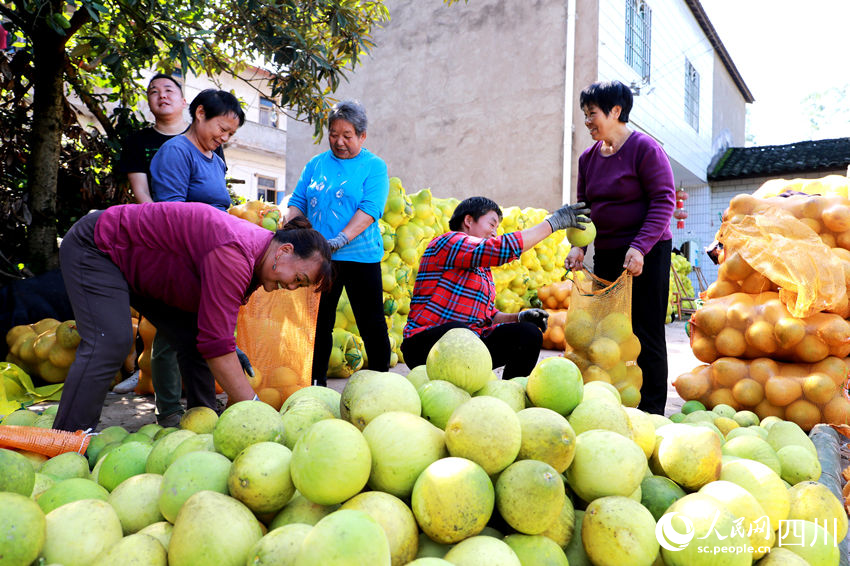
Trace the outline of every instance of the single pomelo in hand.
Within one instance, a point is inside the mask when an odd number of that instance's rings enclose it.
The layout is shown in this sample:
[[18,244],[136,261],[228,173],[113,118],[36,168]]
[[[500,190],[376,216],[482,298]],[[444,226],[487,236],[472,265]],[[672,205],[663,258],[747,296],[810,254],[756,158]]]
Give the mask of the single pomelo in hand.
[[567,238],[571,245],[578,247],[584,247],[590,244],[595,239],[597,231],[593,221],[581,224],[586,229],[582,230],[578,228],[568,228],[566,231]]

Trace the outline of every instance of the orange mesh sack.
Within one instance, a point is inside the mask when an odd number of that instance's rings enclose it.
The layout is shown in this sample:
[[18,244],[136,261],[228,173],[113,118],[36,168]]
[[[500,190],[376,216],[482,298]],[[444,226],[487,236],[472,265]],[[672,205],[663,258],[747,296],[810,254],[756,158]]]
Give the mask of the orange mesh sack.
[[837,314],[818,313],[802,318],[793,317],[777,292],[766,292],[756,295],[737,293],[708,301],[691,316],[691,347],[696,358],[708,364],[721,357],[728,356],[749,359],[764,357],[790,362],[815,363],[829,356],[843,358],[850,355],[850,323]]
[[564,330],[566,345],[565,356],[578,366],[585,382],[604,381],[613,384],[619,391],[624,405],[636,407],[640,400],[640,389],[642,385],[642,373],[636,362],[640,349],[640,343],[633,333],[631,324],[632,276],[625,272],[613,283],[601,279],[588,272],[584,280],[574,283],[571,297],[569,313]]
[[80,431],[72,433],[65,431],[28,426],[6,425],[0,425],[0,448],[7,448],[35,452],[52,458],[63,453],[73,451],[84,454],[88,446],[91,435]]
[[259,289],[251,296],[247,304],[240,308],[237,323],[237,344],[248,356],[255,371],[255,376],[248,379],[260,399],[279,409],[285,399],[295,391],[311,384],[312,363],[316,321],[320,296],[313,288],[302,288],[294,291],[278,290],[269,293]]
[[737,410],[751,410],[761,419],[771,415],[795,422],[807,431],[820,422],[835,424],[850,424],[850,400],[848,396],[848,370],[850,359],[831,356],[815,364],[782,363],[768,358],[745,360],[728,357],[719,358],[710,365],[703,365],[677,377],[673,384],[680,396],[686,400],[699,400],[708,408],[713,408],[719,404],[729,405]]
[[547,329],[543,335],[542,347],[546,349],[563,350],[567,348],[564,332],[568,311],[564,309],[545,309],[549,315]]

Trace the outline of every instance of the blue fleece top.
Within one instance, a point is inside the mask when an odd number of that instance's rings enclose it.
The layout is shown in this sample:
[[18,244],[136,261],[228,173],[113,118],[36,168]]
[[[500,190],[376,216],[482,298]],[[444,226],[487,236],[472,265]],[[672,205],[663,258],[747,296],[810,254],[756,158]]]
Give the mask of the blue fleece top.
[[207,203],[225,212],[230,206],[231,202],[226,186],[225,177],[226,167],[222,159],[214,153],[211,158],[206,156],[184,135],[178,135],[163,144],[154,156],[150,166],[152,189],[152,197],[154,201],[196,202]]
[[338,235],[347,225],[357,210],[361,210],[376,220],[349,243],[338,250],[332,256],[333,260],[366,263],[380,262],[383,255],[383,243],[377,221],[383,214],[389,190],[387,167],[382,159],[363,147],[355,158],[339,159],[329,150],[314,157],[306,165],[287,205],[295,207],[306,216],[316,230],[329,239]]

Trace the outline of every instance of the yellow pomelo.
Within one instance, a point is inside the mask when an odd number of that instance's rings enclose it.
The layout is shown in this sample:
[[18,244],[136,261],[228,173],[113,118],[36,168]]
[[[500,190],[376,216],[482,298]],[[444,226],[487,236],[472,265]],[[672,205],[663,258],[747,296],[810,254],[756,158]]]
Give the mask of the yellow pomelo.
[[615,341],[605,337],[598,337],[593,340],[588,348],[588,357],[593,364],[597,365],[603,369],[608,370],[617,365],[620,361],[620,352],[619,345]]
[[779,537],[782,541],[782,546],[802,558],[811,566],[833,566],[840,563],[840,551],[836,539],[819,524],[805,520],[800,520],[793,523],[787,523],[784,527],[780,527]]
[[577,495],[587,502],[609,495],[630,495],[639,487],[646,470],[646,459],[642,449],[633,441],[620,434],[606,430],[590,430],[577,435],[575,455],[572,463],[566,472],[567,481]]
[[621,405],[607,398],[599,397],[581,401],[569,416],[568,421],[577,435],[589,430],[598,429],[609,430],[631,439],[631,431],[628,416]]
[[520,560],[508,544],[495,538],[487,536],[473,536],[454,546],[446,555],[445,560],[457,566],[521,566]]
[[39,495],[37,502],[45,514],[50,512],[55,509],[71,502],[86,499],[96,499],[104,501],[108,501],[109,493],[107,490],[95,482],[87,478],[70,478],[63,480],[59,480],[51,487]]
[[776,453],[770,445],[763,439],[759,436],[750,436],[748,435],[730,439],[723,445],[722,450],[723,454],[730,455],[757,461],[766,465],[778,475],[781,473],[781,466],[780,461]]
[[[326,404],[336,418],[340,418],[340,406],[341,394],[333,389],[322,386],[309,386],[298,390],[291,394],[284,402],[280,410],[282,414],[286,412],[288,406],[304,397],[313,397],[320,400]],[[356,372],[347,382],[348,385],[359,372]]]
[[541,534],[557,543],[560,547],[565,548],[571,539],[576,527],[576,512],[570,497],[566,497],[560,513],[554,522]]
[[88,478],[89,474],[89,467],[88,462],[85,457],[76,452],[67,452],[49,459],[43,463],[39,469],[40,473],[50,476],[59,481],[71,478]]
[[604,397],[617,404],[621,404],[621,398],[620,393],[613,384],[602,381],[586,381],[584,384],[582,402],[593,398]]
[[182,429],[191,430],[197,434],[212,433],[218,420],[218,415],[212,408],[201,406],[188,409],[182,416],[179,427]]
[[431,380],[420,387],[418,391],[422,406],[422,412],[421,416],[439,428],[444,430],[449,418],[456,408],[471,398],[470,394],[466,391],[447,381],[441,380]]
[[0,492],[13,492],[24,496],[28,496],[32,493],[35,482],[35,471],[27,458],[14,451],[0,448]]
[[520,449],[522,432],[521,425],[515,411],[502,400],[492,397],[483,396],[472,398],[458,407],[448,420],[445,431],[445,441],[449,454],[477,462],[490,476],[502,470],[515,460]]
[[568,562],[563,550],[558,544],[546,536],[538,535],[513,534],[504,538],[504,542],[517,554],[521,564],[532,564],[540,566],[568,566]]
[[571,245],[578,247],[584,247],[590,244],[596,237],[596,227],[592,221],[587,223],[580,223],[584,228],[583,230],[579,228],[568,228],[566,231],[567,238]]
[[789,520],[805,520],[814,522],[823,527],[839,541],[844,539],[848,530],[848,518],[840,500],[824,485],[815,481],[802,481],[789,489],[790,503]]
[[817,451],[811,440],[805,432],[794,422],[781,420],[774,423],[769,427],[767,439],[768,442],[776,451],[787,445],[798,445],[807,449],[811,452],[816,455]]
[[[737,518],[743,518],[742,526],[745,532],[750,533],[750,543],[755,549],[766,546],[772,546],[775,538],[774,531],[765,527],[763,519],[765,515],[764,509],[754,496],[741,486],[728,481],[719,480],[707,484],[700,489],[698,493],[713,497],[719,501]],[[761,558],[766,552],[754,552],[754,559]]]
[[164,518],[173,524],[181,508],[191,496],[201,491],[212,491],[223,494],[227,494],[227,479],[232,463],[222,455],[214,452],[199,451],[186,454],[177,459],[164,473],[158,503],[159,508]]
[[173,531],[173,525],[166,521],[160,521],[147,526],[139,531],[137,532],[140,534],[146,534],[153,537],[158,540],[167,551],[170,541],[171,535]]
[[409,413],[417,416],[421,414],[421,400],[413,384],[401,375],[391,372],[372,372],[361,382],[352,394],[346,396],[347,420],[353,424],[362,431],[369,422],[381,414],[392,411],[400,411]]
[[565,496],[563,480],[558,472],[546,463],[535,460],[521,460],[512,464],[499,475],[495,485],[496,505],[502,518],[514,529],[520,533],[532,535],[543,533],[556,520],[562,509]]
[[269,405],[258,401],[241,401],[227,408],[221,415],[215,425],[213,435],[216,450],[231,460],[235,458],[241,450],[252,444],[265,441],[282,442],[284,435],[283,423],[279,412]]
[[21,564],[31,564],[37,559],[45,541],[46,531],[46,523],[44,514],[35,501],[21,494],[10,492],[0,492],[0,564],[16,565]]
[[256,543],[249,555],[248,565],[256,566],[292,566],[304,540],[312,529],[312,525],[300,523],[294,523],[271,530]]
[[291,450],[302,434],[312,425],[321,420],[334,418],[334,414],[323,401],[317,398],[311,397],[304,397],[287,406],[285,402],[281,411],[284,428],[284,445]]
[[596,336],[608,338],[615,342],[620,343],[633,336],[631,322],[629,318],[625,313],[616,312],[607,315],[598,323],[596,330]]
[[157,539],[149,535],[136,533],[122,539],[98,556],[92,566],[129,566],[137,564],[144,564],[148,566],[167,566],[167,554],[165,548]]
[[169,466],[178,458],[188,453],[198,451],[207,451],[211,452],[215,451],[213,435],[210,433],[203,433],[190,436],[181,442],[167,457],[165,466]]
[[742,487],[753,495],[764,509],[770,521],[771,530],[779,529],[780,521],[787,519],[790,509],[790,497],[784,483],[779,476],[768,467],[762,463],[746,459],[740,459],[726,462],[722,466],[719,479],[732,482]]
[[719,501],[712,497],[697,493],[692,493],[681,498],[672,505],[656,526],[658,541],[662,544],[661,555],[666,566],[708,566],[720,564],[727,566],[750,566],[752,562],[752,554],[748,552],[729,552],[716,555],[700,551],[706,547],[741,547],[748,549],[750,540],[746,533],[741,534],[734,529],[737,518]]
[[351,509],[341,509],[320,520],[305,538],[293,566],[323,566],[332,564],[340,566],[357,566],[361,564],[380,566],[391,566],[390,548],[386,535],[378,522],[365,512]]
[[291,451],[284,445],[274,442],[262,442],[246,447],[233,461],[227,480],[229,494],[244,504],[255,513],[270,513],[279,511],[291,498],[295,491],[290,474]]
[[803,481],[815,481],[821,476],[822,470],[820,462],[817,456],[812,454],[807,448],[797,445],[788,445],[779,449],[776,453],[779,460],[781,471],[780,475],[782,479],[793,485]]
[[757,562],[757,566],[811,566],[806,560],[784,547],[773,547],[766,556]]
[[574,456],[576,435],[566,418],[552,410],[541,407],[530,407],[517,413],[521,428],[521,444],[517,460],[531,459],[545,462],[554,468],[559,473],[563,473],[570,465]]
[[72,502],[57,508],[46,515],[46,539],[40,555],[49,563],[56,563],[65,566],[89,566],[101,553],[122,539],[123,535],[120,521],[114,510],[107,502],[94,499],[86,499]]
[[339,504],[329,505],[322,505],[314,503],[310,501],[296,491],[293,497],[284,507],[272,520],[269,524],[269,529],[272,530],[290,524],[300,523],[314,525],[322,518],[339,508]]
[[433,540],[446,544],[452,544],[480,533],[490,519],[495,503],[494,488],[486,472],[477,464],[464,458],[450,457],[436,461],[424,470],[415,483],[411,497],[411,507],[421,529]]
[[514,381],[497,379],[488,382],[478,391],[473,396],[489,396],[497,398],[505,402],[516,412],[525,409],[526,397],[525,390],[521,384]]
[[623,341],[619,343],[620,353],[620,357],[622,361],[636,361],[641,351],[641,345],[639,340],[635,335],[631,335]]
[[648,459],[652,456],[656,442],[655,427],[649,414],[634,407],[624,407],[624,411],[626,412],[629,422],[631,437],[641,448]]
[[535,406],[549,408],[565,416],[571,413],[576,406],[581,402],[583,395],[583,382],[581,373],[576,365],[565,358],[555,357],[550,357],[539,361],[528,377],[526,389],[529,398]]
[[717,480],[721,470],[721,459],[722,455],[720,438],[712,430],[699,427],[691,427],[686,425],[686,429],[682,429],[679,433],[666,436],[657,444],[657,459],[665,475],[687,490],[696,490],[708,483]]
[[595,324],[590,315],[581,311],[575,313],[571,313],[564,327],[564,335],[567,342],[575,351],[585,351],[593,340],[595,332]]
[[392,565],[402,565],[407,564],[415,558],[418,550],[418,526],[411,510],[402,500],[390,494],[379,491],[363,492],[352,498],[342,505],[340,509],[352,509],[361,511],[372,517],[381,527],[385,532],[389,545]]
[[462,328],[456,328],[448,331],[436,342],[429,352],[426,361],[426,371],[431,380],[440,379],[448,381],[467,391],[471,394],[480,389],[490,378],[492,371],[492,359],[486,346],[476,334],[470,330]]
[[147,458],[145,464],[145,473],[151,473],[162,474],[167,468],[174,450],[184,441],[190,437],[195,436],[195,433],[189,430],[176,430],[171,433],[164,435],[155,441]]
[[[655,535],[655,521],[651,513],[638,502],[626,497],[618,496],[610,496],[596,499],[588,505],[582,521],[581,538],[587,554],[595,566],[621,566],[625,564],[650,566],[658,555],[659,545]],[[628,536],[621,535],[628,532]]]
[[163,477],[158,474],[150,474],[146,473],[130,477],[120,484],[110,493],[107,500],[117,513],[125,535],[135,533],[152,524],[163,521],[163,517],[158,505],[159,495]]

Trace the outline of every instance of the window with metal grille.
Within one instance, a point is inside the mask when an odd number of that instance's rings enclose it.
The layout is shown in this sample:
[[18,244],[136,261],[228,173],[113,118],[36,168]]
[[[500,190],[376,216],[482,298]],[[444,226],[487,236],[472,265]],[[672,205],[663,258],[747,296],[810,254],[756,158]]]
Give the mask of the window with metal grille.
[[684,97],[684,116],[686,121],[697,131],[699,131],[699,100],[700,78],[698,73],[689,60],[685,59],[685,74]]
[[644,0],[626,0],[625,21],[626,36],[625,41],[625,62],[639,73],[644,82],[648,82],[650,78],[651,48],[651,9]]
[[274,103],[269,99],[260,96],[259,105],[259,124],[264,126],[273,127],[277,127],[277,116]]
[[270,203],[277,203],[276,179],[268,177],[257,176],[257,188],[258,200],[263,200]]

